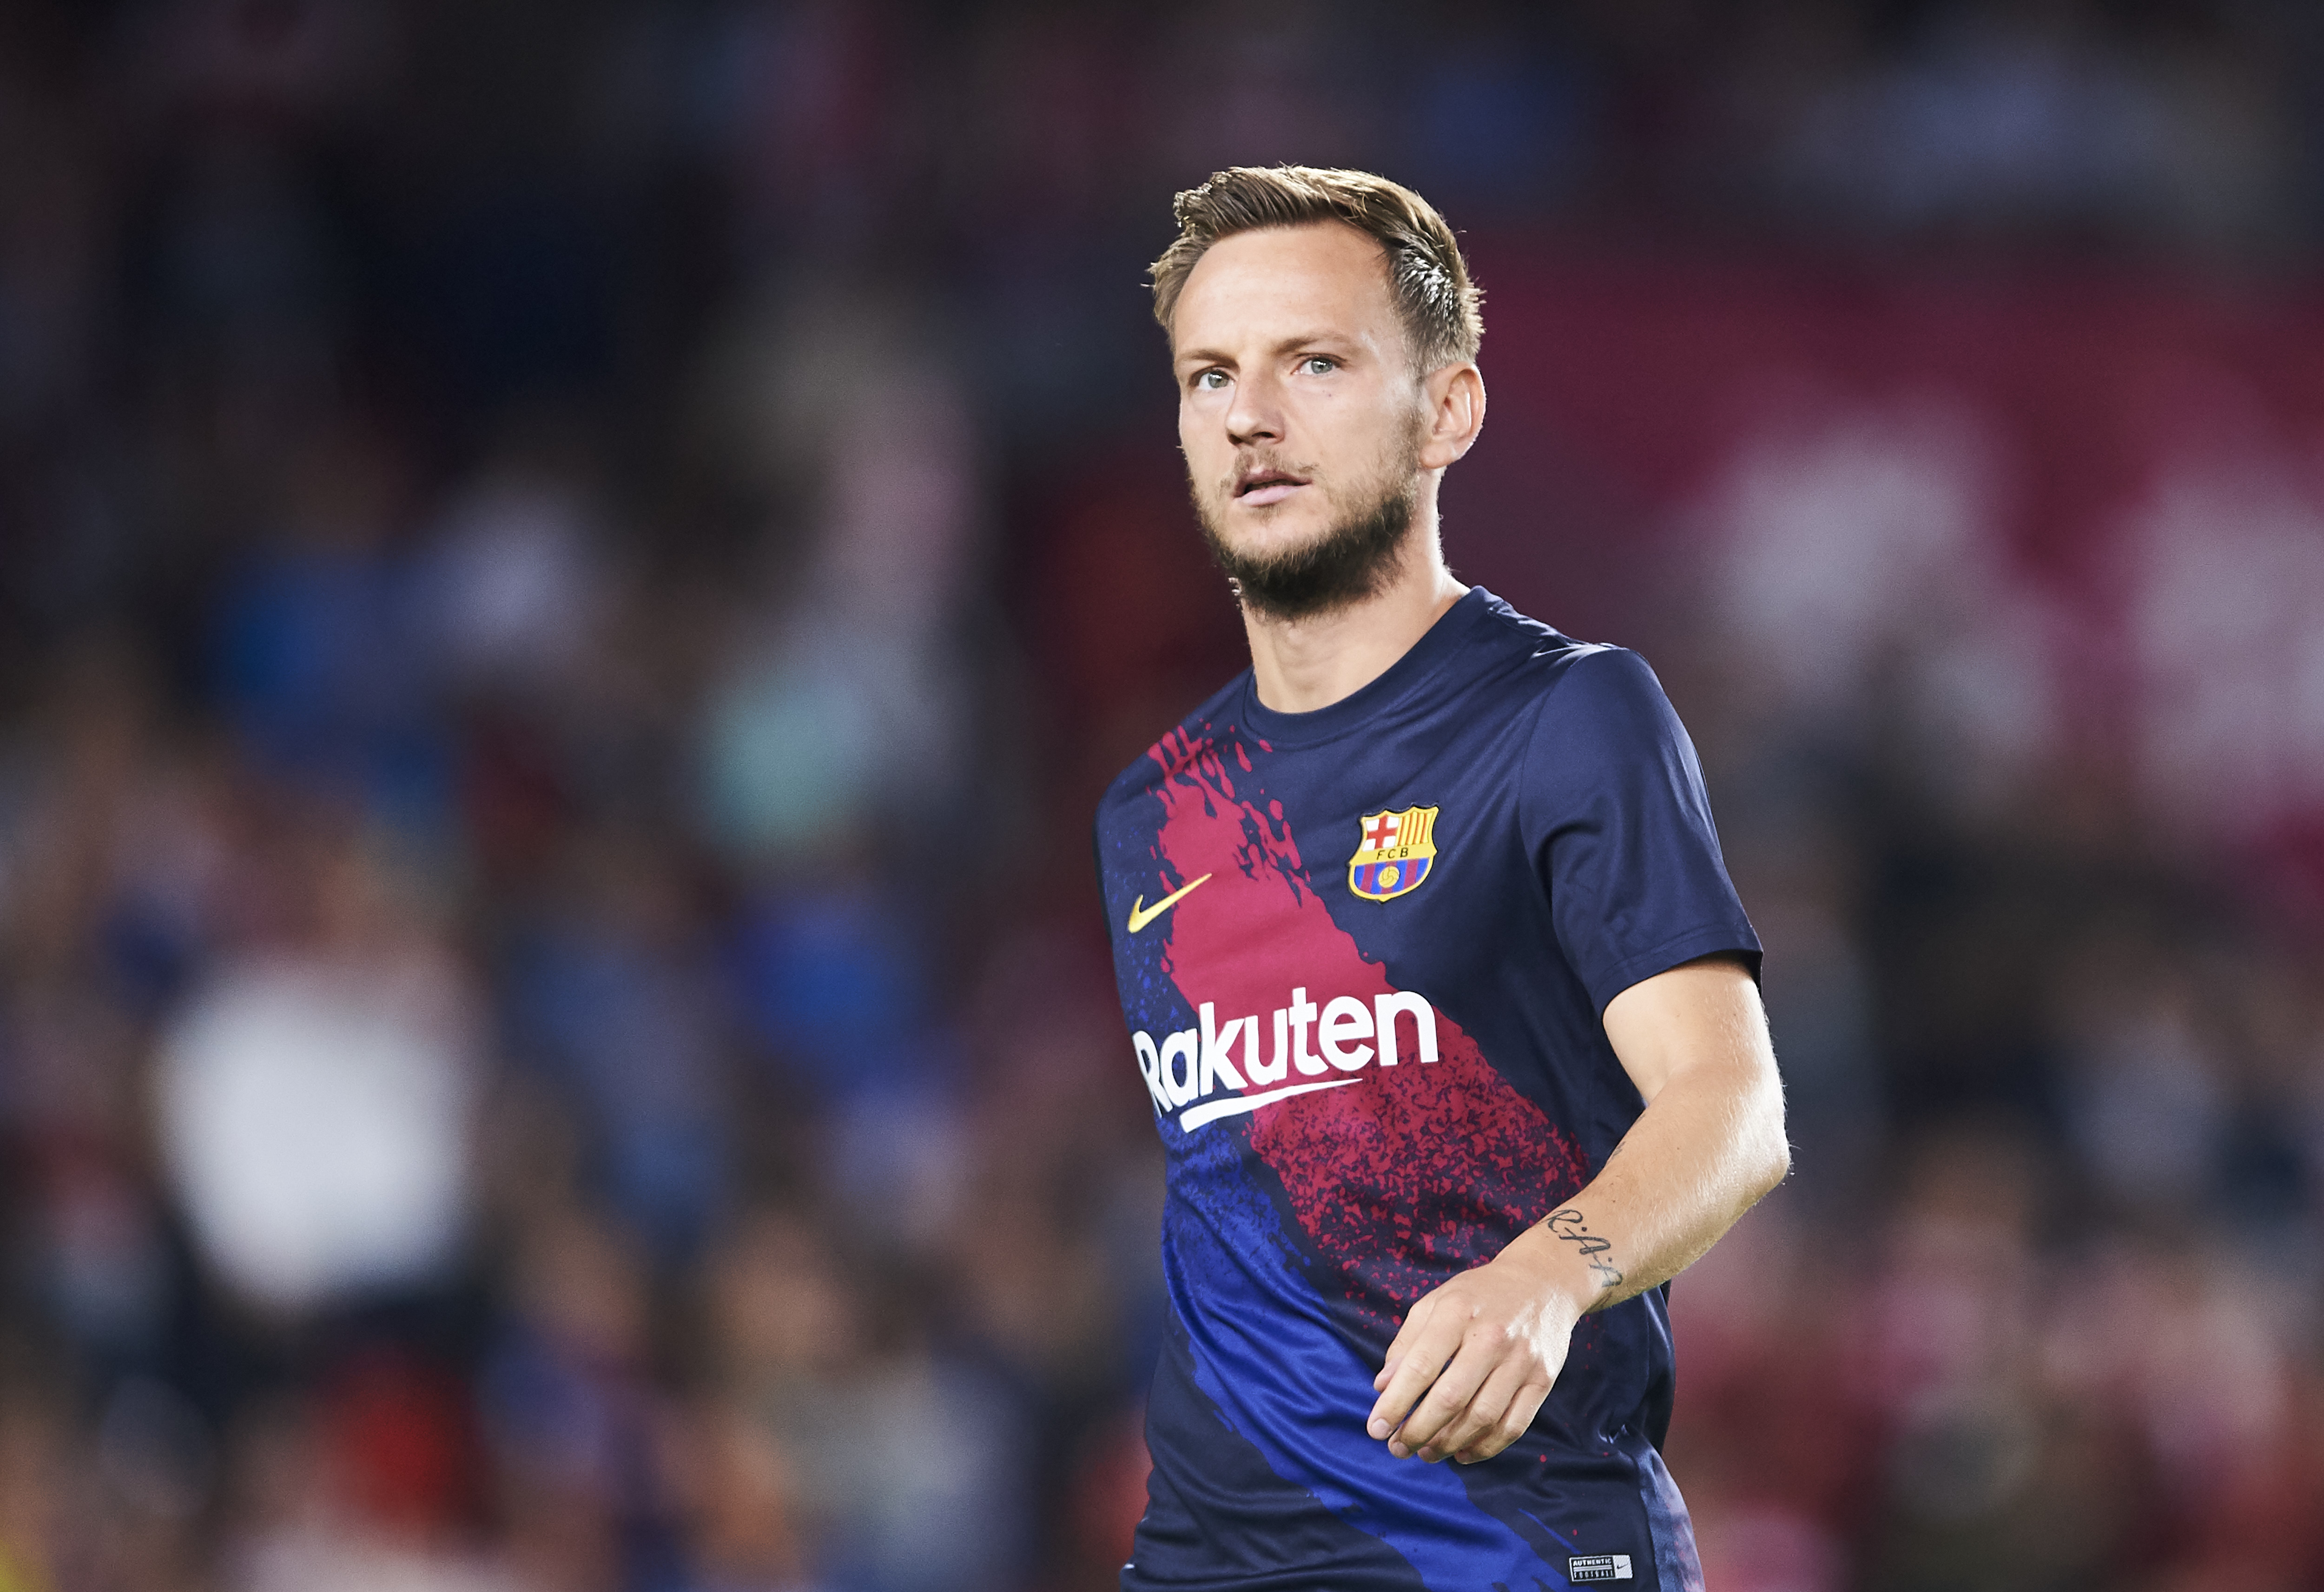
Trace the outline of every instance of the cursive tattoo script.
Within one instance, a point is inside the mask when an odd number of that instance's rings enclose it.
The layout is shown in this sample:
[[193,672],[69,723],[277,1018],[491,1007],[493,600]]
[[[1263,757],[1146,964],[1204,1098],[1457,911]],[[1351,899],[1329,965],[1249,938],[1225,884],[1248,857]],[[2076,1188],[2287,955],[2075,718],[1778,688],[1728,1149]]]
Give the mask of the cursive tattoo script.
[[1591,1272],[1609,1292],[1620,1287],[1624,1274],[1606,1257],[1611,1249],[1610,1241],[1590,1233],[1582,1213],[1572,1207],[1557,1210],[1540,1223],[1560,1240],[1575,1245]]

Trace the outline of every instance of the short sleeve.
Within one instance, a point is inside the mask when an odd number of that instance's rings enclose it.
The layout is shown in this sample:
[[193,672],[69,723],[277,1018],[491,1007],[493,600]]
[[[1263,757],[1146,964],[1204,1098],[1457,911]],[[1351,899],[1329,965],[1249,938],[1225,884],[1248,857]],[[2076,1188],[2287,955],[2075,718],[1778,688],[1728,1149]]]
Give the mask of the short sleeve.
[[1544,695],[1526,750],[1520,811],[1526,842],[1548,896],[1558,943],[1600,1013],[1619,992],[1646,979],[1704,955],[1731,952],[1745,959],[1757,978],[1761,947],[1726,870],[1694,748],[1653,672],[1639,655],[1606,647],[1572,658]]

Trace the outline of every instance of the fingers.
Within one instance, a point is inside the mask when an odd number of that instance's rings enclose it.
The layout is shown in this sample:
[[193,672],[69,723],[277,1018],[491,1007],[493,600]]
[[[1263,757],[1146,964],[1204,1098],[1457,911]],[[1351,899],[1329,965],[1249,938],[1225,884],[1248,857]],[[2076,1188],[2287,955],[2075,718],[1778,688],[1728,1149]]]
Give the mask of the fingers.
[[1497,1456],[1527,1431],[1548,1393],[1549,1384],[1540,1376],[1537,1367],[1520,1358],[1511,1358],[1489,1377],[1459,1422],[1444,1434],[1438,1446],[1466,1465]]
[[1446,1456],[1461,1457],[1473,1452],[1479,1441],[1495,1431],[1525,1379],[1527,1368],[1521,1356],[1508,1356],[1492,1364],[1471,1397],[1452,1413],[1429,1443],[1425,1458]]
[[1434,1294],[1417,1303],[1392,1344],[1381,1374],[1388,1380],[1368,1419],[1368,1431],[1376,1439],[1389,1440],[1391,1450],[1400,1459],[1410,1452],[1410,1445],[1399,1446],[1396,1434],[1423,1394],[1437,1380],[1460,1346],[1463,1321],[1454,1319],[1457,1312],[1436,1310]]
[[[1452,1437],[1487,1382],[1507,1363],[1512,1347],[1505,1333],[1473,1322],[1456,1352],[1402,1422],[1388,1447],[1398,1459],[1412,1451],[1431,1463],[1456,1450]],[[1507,1403],[1507,1393],[1484,1421],[1498,1415]]]
[[1391,1342],[1373,1385],[1379,1394],[1367,1421],[1368,1431],[1398,1459],[1415,1456],[1431,1463],[1451,1456],[1472,1464],[1501,1453],[1528,1429],[1545,1399],[1564,1358],[1519,1324],[1528,1312],[1506,1311],[1502,1302],[1472,1298],[1462,1284],[1470,1279],[1457,1279],[1417,1301]]
[[1437,1293],[1434,1291],[1416,1302],[1386,1351],[1381,1370],[1376,1374],[1373,1384],[1376,1391],[1384,1390],[1395,1373],[1400,1358],[1425,1324],[1437,1302]]

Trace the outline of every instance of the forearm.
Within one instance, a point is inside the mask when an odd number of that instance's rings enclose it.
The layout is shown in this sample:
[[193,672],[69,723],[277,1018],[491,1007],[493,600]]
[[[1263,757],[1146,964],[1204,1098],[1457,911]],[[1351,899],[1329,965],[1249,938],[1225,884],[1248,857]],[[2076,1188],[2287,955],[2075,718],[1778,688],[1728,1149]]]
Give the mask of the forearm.
[[[1667,1281],[1707,1251],[1742,1213],[1781,1181],[1789,1165],[1780,1094],[1771,1062],[1764,1065],[1753,1060],[1706,1060],[1673,1073],[1590,1184],[1508,1247],[1513,1259],[1536,1266],[1585,1313],[1606,1308]],[[1766,1043],[1738,1035],[1733,1055],[1748,1056]]]
[[1738,961],[1711,958],[1669,971],[1624,990],[1606,1008],[1606,1034],[1646,1107],[1595,1177],[1571,1200],[1511,1241],[1491,1263],[1468,1270],[1424,1295],[1406,1315],[1373,1383],[1379,1394],[1367,1427],[1398,1456],[1482,1458],[1500,1452],[1530,1423],[1564,1360],[1576,1319],[1660,1284],[1704,1252],[1788,1170],[1780,1086],[1755,982]]

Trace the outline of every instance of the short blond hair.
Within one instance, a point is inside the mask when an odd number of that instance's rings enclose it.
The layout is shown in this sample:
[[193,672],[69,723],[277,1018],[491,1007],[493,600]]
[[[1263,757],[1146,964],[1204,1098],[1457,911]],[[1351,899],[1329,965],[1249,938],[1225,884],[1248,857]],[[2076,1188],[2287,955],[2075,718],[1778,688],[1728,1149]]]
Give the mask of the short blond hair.
[[1204,185],[1177,193],[1173,205],[1180,233],[1150,267],[1155,318],[1169,332],[1176,302],[1193,267],[1213,244],[1239,233],[1327,221],[1346,223],[1377,240],[1386,253],[1392,294],[1420,373],[1476,360],[1483,332],[1480,290],[1474,286],[1452,232],[1441,215],[1415,191],[1387,179],[1363,171],[1285,165],[1269,168],[1235,167],[1216,172]]

